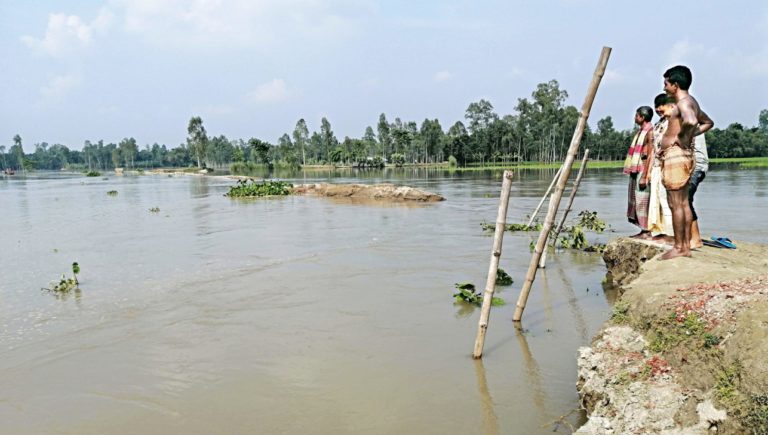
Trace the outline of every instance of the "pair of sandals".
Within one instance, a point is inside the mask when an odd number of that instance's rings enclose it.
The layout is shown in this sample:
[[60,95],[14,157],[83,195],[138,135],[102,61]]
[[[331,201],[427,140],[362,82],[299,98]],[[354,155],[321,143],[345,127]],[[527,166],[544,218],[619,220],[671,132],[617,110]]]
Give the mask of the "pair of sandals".
[[714,236],[709,240],[703,240],[703,245],[718,248],[735,249],[737,248],[735,244],[727,237],[718,237]]

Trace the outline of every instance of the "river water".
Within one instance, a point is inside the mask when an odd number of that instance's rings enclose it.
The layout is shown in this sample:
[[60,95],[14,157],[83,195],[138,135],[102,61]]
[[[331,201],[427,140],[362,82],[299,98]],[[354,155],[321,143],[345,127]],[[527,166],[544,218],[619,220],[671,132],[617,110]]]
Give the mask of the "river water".
[[[448,201],[425,205],[374,205],[307,197],[236,201],[223,196],[232,181],[220,178],[148,176],[93,178],[47,174],[0,178],[0,277],[0,433],[191,433],[373,433],[468,434],[569,432],[567,425],[551,423],[579,406],[575,388],[577,347],[587,344],[609,315],[615,292],[601,287],[605,271],[599,255],[568,251],[549,254],[547,269],[539,271],[519,332],[510,320],[530,257],[529,246],[535,233],[506,233],[501,265],[516,281],[499,293],[509,304],[493,308],[483,361],[470,358],[480,311],[453,304],[454,282],[469,281],[483,288],[493,239],[479,226],[496,218],[501,171],[457,172],[407,170],[380,172],[307,173],[290,181],[395,182],[441,193]],[[768,171],[715,167],[701,186],[697,201],[703,234],[767,243]],[[594,242],[634,231],[624,220],[626,180],[617,170],[594,170],[587,173],[573,209],[596,210],[614,231],[587,237]],[[524,222],[555,172],[529,170],[514,175],[508,222]],[[81,295],[59,298],[40,290],[69,269],[73,260],[81,264]],[[574,411],[564,420],[576,426],[584,416]]]

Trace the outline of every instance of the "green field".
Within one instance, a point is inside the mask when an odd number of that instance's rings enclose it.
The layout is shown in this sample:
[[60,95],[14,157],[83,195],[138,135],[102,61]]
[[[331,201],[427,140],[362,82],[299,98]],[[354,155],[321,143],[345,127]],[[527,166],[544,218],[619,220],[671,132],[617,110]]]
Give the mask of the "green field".
[[716,158],[710,159],[710,163],[721,164],[739,164],[739,167],[746,168],[755,168],[768,167],[768,157],[749,157],[747,158]]

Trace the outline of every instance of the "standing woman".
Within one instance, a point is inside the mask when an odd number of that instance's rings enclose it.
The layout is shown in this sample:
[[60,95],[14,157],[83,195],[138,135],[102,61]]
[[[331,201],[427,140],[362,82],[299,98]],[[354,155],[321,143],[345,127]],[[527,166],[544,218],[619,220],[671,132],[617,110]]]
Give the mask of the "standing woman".
[[635,116],[635,122],[639,127],[630,145],[624,165],[624,174],[629,175],[628,198],[627,217],[629,222],[640,227],[640,232],[632,237],[636,238],[647,239],[651,238],[651,234],[648,230],[648,216],[650,195],[647,174],[649,156],[653,155],[653,126],[651,122],[653,115],[653,110],[648,106],[643,106],[637,109]]

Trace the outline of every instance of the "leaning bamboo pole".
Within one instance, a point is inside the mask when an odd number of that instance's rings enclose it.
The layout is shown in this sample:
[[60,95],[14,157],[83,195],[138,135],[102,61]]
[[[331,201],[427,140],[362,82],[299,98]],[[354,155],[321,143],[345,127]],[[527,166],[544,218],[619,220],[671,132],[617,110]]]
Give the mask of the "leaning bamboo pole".
[[[546,266],[547,250],[545,244],[545,247],[540,258],[538,266],[540,268],[545,268]],[[550,196],[550,204],[552,200],[554,195],[554,191]]]
[[599,61],[596,68],[582,107],[580,117],[570,144],[566,158],[552,199],[549,204],[548,212],[537,242],[515,310],[513,321],[520,322],[525,308],[532,284],[535,279],[539,261],[546,244],[548,236],[553,224],[565,186],[570,174],[571,168],[575,159],[580,143],[598,87],[604,74],[611,51],[611,47],[603,47]]
[[511,171],[504,171],[503,176],[503,180],[496,222],[493,245],[485,289],[482,304],[481,312],[473,354],[474,359],[481,359],[488,324],[500,257],[501,256],[503,236],[506,228],[506,218],[513,174]]
[[[570,195],[568,204],[553,236],[551,244],[552,248],[556,246],[557,239],[563,227],[568,214],[572,210],[572,205],[582,177],[587,164],[588,159],[589,149],[586,148],[582,162]],[[545,248],[540,259],[538,267],[541,268],[546,268],[547,250],[545,245]]]
[[552,244],[552,246],[555,246],[558,237],[564,226],[567,217],[572,208],[573,203],[588,162],[589,149],[585,149],[584,155],[582,160],[581,165],[573,186],[569,199],[568,204],[554,233]]
[[548,188],[530,217],[527,227],[531,227],[534,220],[538,214],[541,207],[546,199],[550,194],[550,192],[555,184],[558,180],[563,168],[562,165],[555,174]]

